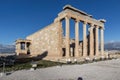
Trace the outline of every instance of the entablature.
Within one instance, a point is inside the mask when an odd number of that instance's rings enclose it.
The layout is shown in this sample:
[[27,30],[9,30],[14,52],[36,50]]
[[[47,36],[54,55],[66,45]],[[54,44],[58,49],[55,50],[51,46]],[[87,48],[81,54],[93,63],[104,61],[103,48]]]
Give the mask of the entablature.
[[[56,21],[61,21],[61,20],[65,19],[66,16],[68,16],[71,17],[71,18],[76,20],[77,19],[77,20],[80,20],[81,22],[87,22],[88,24],[94,24],[95,26],[99,26],[100,28],[104,28],[104,24],[107,21],[103,19],[97,20],[91,17],[91,15],[87,14],[88,13],[83,12],[75,8],[75,9],[72,7],[69,8],[69,6],[67,8],[64,8],[64,10],[58,14],[58,17],[54,20],[55,23]],[[73,11],[72,9],[74,9]],[[71,8],[72,8],[72,9]],[[76,10],[76,11],[75,11]]]

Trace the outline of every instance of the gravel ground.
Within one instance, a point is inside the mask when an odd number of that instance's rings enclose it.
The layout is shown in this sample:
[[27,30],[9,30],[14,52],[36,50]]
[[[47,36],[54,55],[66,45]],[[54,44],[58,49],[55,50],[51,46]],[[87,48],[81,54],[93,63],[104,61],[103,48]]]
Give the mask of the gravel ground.
[[5,76],[0,77],[0,80],[77,80],[79,76],[80,78],[81,76],[82,80],[120,80],[120,59],[115,59],[117,60],[112,60],[106,61],[96,62],[88,64],[78,65],[68,65],[58,66],[41,69],[39,69],[32,71],[28,70],[24,70],[13,72],[11,75]]

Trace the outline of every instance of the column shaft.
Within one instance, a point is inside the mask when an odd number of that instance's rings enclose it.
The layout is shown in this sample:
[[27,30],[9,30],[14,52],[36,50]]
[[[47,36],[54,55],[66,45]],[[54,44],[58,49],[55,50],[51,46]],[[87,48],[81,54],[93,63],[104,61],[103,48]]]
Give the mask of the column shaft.
[[95,31],[95,53],[97,57],[99,54],[99,42],[98,35],[99,37],[98,32],[98,26],[96,26]]
[[70,37],[69,39],[70,31],[69,21],[70,23],[69,19],[71,19],[67,16],[65,17],[66,25],[66,57],[70,57]]
[[90,48],[89,46],[90,52],[90,57],[93,57],[94,55],[94,48],[93,50],[94,46],[93,48],[94,44],[94,43],[93,39],[94,41],[93,37],[93,28],[94,28],[92,24],[90,27]]
[[16,52],[18,56],[21,49],[21,43],[19,41],[16,45]]
[[79,57],[80,56],[79,53],[79,22],[78,19],[75,23],[75,57]]
[[101,47],[101,55],[104,56],[104,30],[102,29],[100,29],[100,34],[101,32],[100,38],[101,36],[101,43],[100,41],[101,45],[100,43]]
[[87,42],[86,29],[86,24],[88,23],[84,22],[83,25],[83,57],[86,57],[87,55]]
[[25,50],[27,50],[27,43],[25,41]]

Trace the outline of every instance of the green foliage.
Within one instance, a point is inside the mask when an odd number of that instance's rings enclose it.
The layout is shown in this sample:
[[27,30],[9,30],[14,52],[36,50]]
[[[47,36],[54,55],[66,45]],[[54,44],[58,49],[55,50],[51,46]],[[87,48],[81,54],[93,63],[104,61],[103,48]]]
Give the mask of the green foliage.
[[[6,72],[19,70],[26,69],[30,69],[32,67],[31,60],[30,62],[24,63],[16,63],[15,65],[11,66],[6,66],[5,69]],[[44,68],[58,65],[61,65],[63,63],[49,61],[43,60],[38,60],[40,61],[35,61],[37,64],[37,68]],[[0,68],[0,72],[2,72],[3,68],[1,66]]]
[[[5,69],[6,72],[19,70],[26,69],[28,69],[32,66],[28,63],[23,63],[25,64],[16,64],[13,66],[6,66]],[[0,72],[2,72],[3,68],[1,66],[0,68]]]
[[[110,59],[104,59],[100,60],[102,59],[97,59],[93,61],[82,61],[80,62],[67,64],[65,63],[56,62],[44,60],[36,60],[38,61],[34,60],[36,61],[29,59],[23,59],[16,62],[18,63],[16,63],[12,66],[6,66],[5,68],[5,72],[13,71],[25,69],[30,69],[32,66],[32,62],[35,62],[37,64],[37,68],[44,68],[49,67],[56,66],[60,65],[59,66],[65,65],[69,65],[80,64],[80,65],[89,63],[101,61],[108,60],[112,60],[112,58],[108,58]],[[3,71],[3,67],[1,66],[0,68],[0,72],[2,72]]]
[[63,63],[49,61],[41,60],[37,62],[38,66],[38,68],[42,68],[54,66],[61,65]]

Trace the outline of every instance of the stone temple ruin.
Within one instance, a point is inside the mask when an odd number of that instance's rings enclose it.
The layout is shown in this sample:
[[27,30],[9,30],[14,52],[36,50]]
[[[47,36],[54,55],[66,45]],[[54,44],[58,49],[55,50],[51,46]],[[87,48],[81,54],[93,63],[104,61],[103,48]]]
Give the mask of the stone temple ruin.
[[[67,6],[64,6],[63,11],[59,13],[57,17],[55,18],[53,23],[38,31],[26,37],[26,39],[20,39],[16,40],[16,54],[20,57],[34,57],[41,56],[42,59],[57,61],[59,60],[74,59],[78,60],[87,58],[92,59],[96,58],[98,59],[102,57],[104,58],[105,57],[104,48],[104,26],[105,20],[103,19],[97,20],[95,19],[90,15],[69,5],[65,5]],[[75,39],[71,39],[69,34],[73,32],[70,32],[70,21],[71,19],[74,20],[75,24],[75,26],[71,26],[75,28]],[[83,39],[84,40],[80,41],[79,29],[81,29],[81,27],[83,28]],[[64,32],[62,23],[63,19],[65,22],[65,36],[63,36],[63,32]],[[78,24],[82,22],[83,26],[81,26]],[[89,28],[86,27],[89,26]],[[88,30],[88,35],[87,33]]]

